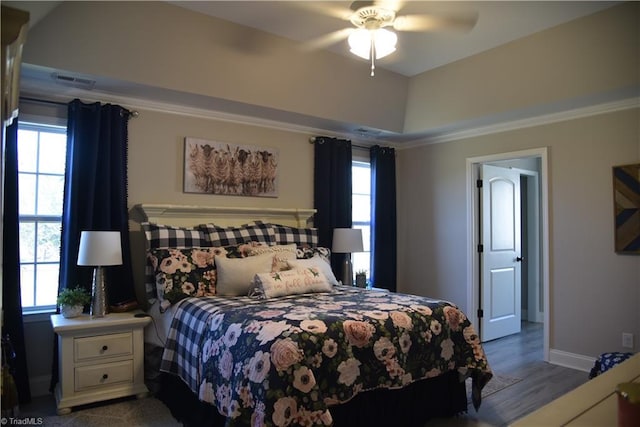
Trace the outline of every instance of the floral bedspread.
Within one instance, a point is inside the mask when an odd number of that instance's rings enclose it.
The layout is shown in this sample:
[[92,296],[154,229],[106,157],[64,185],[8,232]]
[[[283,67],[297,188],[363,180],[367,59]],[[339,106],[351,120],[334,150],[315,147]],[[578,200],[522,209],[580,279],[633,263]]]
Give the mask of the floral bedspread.
[[480,389],[493,376],[475,330],[463,312],[451,303],[416,296],[338,286],[330,293],[306,294],[267,300],[257,300],[246,297],[219,297],[187,298],[180,303],[172,324],[160,369],[179,376],[201,400],[213,404],[232,424],[263,425],[332,425],[331,405],[347,401],[362,391],[378,388],[400,388],[420,379],[434,377],[451,370],[458,370],[461,380],[469,376],[474,378],[474,405],[479,406]]

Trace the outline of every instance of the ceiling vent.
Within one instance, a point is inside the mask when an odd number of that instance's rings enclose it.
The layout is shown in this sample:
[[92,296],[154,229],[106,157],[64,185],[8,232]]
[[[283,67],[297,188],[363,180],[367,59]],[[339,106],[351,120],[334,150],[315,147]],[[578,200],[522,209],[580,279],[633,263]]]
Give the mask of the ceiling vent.
[[95,80],[65,74],[53,73],[51,76],[54,81],[59,84],[72,87],[88,90],[92,90],[96,84]]

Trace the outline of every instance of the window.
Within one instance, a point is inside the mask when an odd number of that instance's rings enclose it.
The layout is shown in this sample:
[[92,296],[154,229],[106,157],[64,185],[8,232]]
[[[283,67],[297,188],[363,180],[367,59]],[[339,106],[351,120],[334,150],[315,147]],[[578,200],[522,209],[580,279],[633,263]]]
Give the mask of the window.
[[370,269],[370,240],[371,218],[371,180],[370,163],[361,161],[352,161],[352,216],[353,228],[362,229],[364,252],[356,253],[352,254],[353,269],[354,273],[363,270],[367,271],[367,278],[369,279],[371,274]]
[[64,178],[66,155],[66,128],[55,126],[19,122],[18,129],[19,223],[20,250],[21,298],[24,313],[55,308],[58,285],[62,208],[63,204]]

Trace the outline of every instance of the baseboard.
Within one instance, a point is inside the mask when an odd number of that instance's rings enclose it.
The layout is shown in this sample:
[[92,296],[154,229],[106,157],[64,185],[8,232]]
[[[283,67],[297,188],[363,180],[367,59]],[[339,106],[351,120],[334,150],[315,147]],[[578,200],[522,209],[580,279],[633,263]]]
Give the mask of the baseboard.
[[35,377],[30,377],[29,380],[31,395],[33,397],[37,397],[46,395],[50,394],[49,390],[51,379],[51,375],[45,375],[41,376]]
[[549,363],[582,371],[588,372],[594,367],[595,358],[563,351],[555,349],[551,349],[549,353]]

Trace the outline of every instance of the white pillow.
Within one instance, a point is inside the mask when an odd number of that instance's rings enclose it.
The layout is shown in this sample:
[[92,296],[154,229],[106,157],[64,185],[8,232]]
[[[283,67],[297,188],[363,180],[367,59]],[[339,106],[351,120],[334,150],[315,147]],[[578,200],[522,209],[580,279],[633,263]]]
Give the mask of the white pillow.
[[255,275],[254,284],[258,295],[260,295],[264,298],[273,298],[287,295],[322,292],[331,292],[332,286],[327,280],[323,273],[316,267],[308,267],[306,268],[297,269],[268,273],[260,273]]
[[332,271],[329,263],[322,258],[317,255],[313,257],[308,259],[299,259],[288,261],[289,266],[293,269],[297,269],[311,267],[317,267],[323,274],[327,279],[329,283],[335,286],[339,284],[335,276]]
[[266,253],[273,253],[273,265],[271,271],[281,271],[289,269],[288,261],[296,259],[297,248],[296,244],[290,244],[286,245],[260,246],[249,249],[248,254],[250,256],[254,256]]
[[259,273],[268,273],[272,271],[273,253],[266,253],[259,255],[242,258],[236,258],[216,257],[215,261],[217,272],[216,294],[223,296],[232,296],[247,295],[252,286],[252,282],[255,275]]

